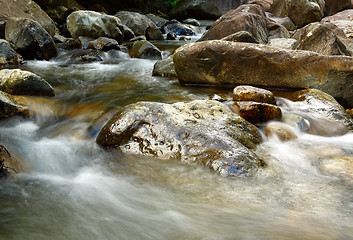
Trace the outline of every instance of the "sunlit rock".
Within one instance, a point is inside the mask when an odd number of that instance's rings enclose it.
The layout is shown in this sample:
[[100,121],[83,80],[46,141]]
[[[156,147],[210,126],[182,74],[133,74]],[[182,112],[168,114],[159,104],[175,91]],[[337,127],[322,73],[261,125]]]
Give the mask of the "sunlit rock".
[[315,88],[323,91],[333,96],[342,104],[347,107],[353,106],[353,58],[346,56],[332,56],[322,55],[308,51],[288,50],[256,44],[215,40],[188,44],[181,47],[176,50],[173,57],[174,65],[179,81],[183,84],[216,85],[217,86],[235,86],[243,84],[262,87],[288,89]]
[[247,85],[240,85],[242,86],[237,86],[233,91],[233,100],[236,101],[252,101],[256,102],[272,104],[276,105],[276,101],[274,96],[272,92],[268,90],[255,87]]
[[266,126],[264,130],[265,135],[269,138],[277,137],[278,139],[282,141],[286,141],[293,140],[297,138],[296,134],[293,132],[293,128],[290,126],[289,125],[278,122],[272,122],[267,125]]
[[176,77],[175,69],[174,68],[173,57],[172,55],[162,60],[159,60],[155,63],[152,74],[153,76],[172,77]]
[[14,95],[20,95],[43,96],[48,96],[50,97],[55,95],[54,89],[52,87],[49,83],[40,77],[30,72],[17,69],[9,70],[11,69],[4,69],[0,71],[0,90]]
[[164,159],[179,159],[186,163],[196,163],[208,166],[212,168],[223,176],[230,176],[249,175],[266,165],[251,149],[255,148],[257,144],[261,142],[261,137],[257,128],[232,112],[227,106],[216,101],[206,100],[200,100],[187,103],[166,104],[162,103],[144,102],[129,105],[113,117],[100,132],[96,140],[98,144],[106,148],[116,148],[127,154],[133,154],[158,157]]

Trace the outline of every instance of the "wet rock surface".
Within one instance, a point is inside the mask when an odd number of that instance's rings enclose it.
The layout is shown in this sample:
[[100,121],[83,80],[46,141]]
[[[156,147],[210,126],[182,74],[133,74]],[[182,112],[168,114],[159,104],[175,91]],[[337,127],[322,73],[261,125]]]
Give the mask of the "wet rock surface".
[[345,56],[332,56],[320,55],[313,52],[295,50],[287,50],[255,44],[213,40],[185,45],[176,50],[173,59],[175,68],[179,81],[183,84],[216,85],[219,86],[234,86],[244,84],[267,87],[280,88],[314,88],[319,89],[333,96],[342,104],[346,107],[353,106],[352,90],[353,68],[353,58]]
[[136,58],[153,59],[157,60],[162,59],[162,54],[160,50],[154,45],[148,41],[146,40],[144,40],[134,41],[129,51],[131,57]]
[[19,105],[18,103],[14,101],[10,95],[0,91],[0,119],[3,119],[11,117],[16,115],[21,116],[28,116],[28,108],[24,106]]
[[277,120],[277,121],[281,120],[282,116],[282,114],[281,109],[277,106],[271,104],[249,101],[238,101],[234,102],[234,104],[235,108],[236,106],[237,111],[241,117],[254,124],[258,124],[267,122],[273,120]]
[[38,23],[30,19],[22,18],[9,18],[6,24],[5,33],[5,37],[7,41],[13,43],[17,51],[26,59],[43,59],[48,60],[52,58],[57,56],[57,48],[51,35]]
[[13,65],[19,65],[24,63],[24,60],[20,54],[19,54],[14,50],[12,45],[8,42],[6,40],[0,39],[0,66]]
[[246,85],[242,85],[235,88],[234,87],[233,94],[233,100],[236,101],[252,101],[256,102],[272,104],[275,105],[276,101],[274,96],[272,92],[268,90],[254,87],[252,86]]
[[55,95],[54,90],[47,81],[36,75],[30,72],[16,69],[12,70],[6,69],[2,69],[4,70],[0,70],[0,89],[5,92],[15,95],[20,95],[43,96],[47,96],[51,97]]
[[231,176],[248,175],[267,165],[253,153],[251,149],[261,142],[261,137],[257,128],[232,112],[226,105],[213,100],[200,100],[187,103],[164,104],[162,103],[142,102],[130,105],[115,115],[100,132],[96,140],[98,144],[106,148],[115,148],[120,150],[124,153],[158,157],[164,159],[179,159],[187,163],[196,163],[208,166],[212,168],[223,176]]
[[298,115],[302,117],[308,121],[309,125],[306,132],[317,135],[328,136],[332,136],[343,135],[353,130],[353,120],[343,107],[331,96],[321,91],[314,89],[306,89],[301,91],[293,92],[290,96],[286,96],[292,101],[279,101],[279,105],[285,112]]
[[153,76],[172,77],[176,77],[176,73],[174,68],[173,57],[172,55],[162,60],[159,60],[155,63],[152,74]]

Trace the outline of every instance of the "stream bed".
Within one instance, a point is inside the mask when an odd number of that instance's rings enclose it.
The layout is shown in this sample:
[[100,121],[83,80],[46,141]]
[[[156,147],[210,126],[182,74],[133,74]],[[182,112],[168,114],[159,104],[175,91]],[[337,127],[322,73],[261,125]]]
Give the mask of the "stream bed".
[[[0,240],[35,240],[49,239],[102,240],[168,239],[172,240],[281,239],[353,239],[353,133],[332,137],[317,136],[298,132],[296,140],[282,142],[275,138],[271,138],[258,147],[257,152],[270,166],[251,178],[223,178],[206,167],[186,164],[173,160],[163,160],[144,157],[125,157],[118,153],[104,151],[94,141],[102,125],[117,111],[128,104],[140,101],[154,101],[170,103],[200,99],[208,99],[214,93],[228,93],[232,90],[180,86],[178,80],[151,76],[155,61],[130,58],[126,56],[119,64],[92,63],[88,64],[67,64],[57,61],[31,61],[24,67],[47,80],[55,89],[57,95],[53,99],[24,97],[17,99],[29,105],[33,113],[29,119],[13,118],[0,122],[0,143],[7,148],[14,158],[26,163],[26,171],[0,183]],[[331,164],[330,159],[341,157],[348,160],[345,166]],[[335,167],[338,171],[326,171]]]

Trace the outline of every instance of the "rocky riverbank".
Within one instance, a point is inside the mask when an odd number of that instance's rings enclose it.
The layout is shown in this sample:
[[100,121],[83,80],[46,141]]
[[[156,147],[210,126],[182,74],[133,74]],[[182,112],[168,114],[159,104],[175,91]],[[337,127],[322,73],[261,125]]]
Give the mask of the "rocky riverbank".
[[[67,64],[80,64],[98,62],[109,64],[118,64],[125,60],[123,56],[157,61],[152,75],[178,79],[181,85],[213,86],[231,89],[240,85],[252,85],[234,89],[234,99],[216,97],[212,100],[170,104],[147,102],[138,102],[127,106],[109,121],[97,138],[97,143],[105,148],[115,148],[126,154],[138,154],[160,158],[177,158],[186,163],[199,163],[210,167],[224,176],[250,175],[268,165],[254,151],[263,140],[260,131],[269,136],[275,135],[284,140],[295,139],[295,134],[287,129],[268,126],[270,120],[289,125],[287,115],[282,112],[283,106],[277,93],[276,98],[269,90],[254,88],[250,86],[293,92],[291,101],[300,102],[318,118],[336,122],[342,127],[333,130],[316,127],[314,121],[306,116],[294,114],[298,121],[311,123],[300,131],[326,136],[342,135],[352,130],[353,120],[341,105],[347,108],[353,108],[353,52],[352,27],[349,23],[352,5],[349,1],[337,3],[329,0],[305,0],[287,1],[273,0],[237,1],[233,4],[219,3],[217,11],[211,3],[202,5],[202,1],[180,1],[169,14],[177,19],[168,19],[151,14],[146,14],[121,9],[113,14],[108,14],[109,1],[102,1],[100,7],[89,8],[78,0],[69,4],[56,5],[49,1],[39,1],[45,12],[34,2],[26,0],[0,0],[1,6],[8,6],[7,10],[0,10],[1,27],[0,32],[0,64],[4,69],[0,71],[1,103],[2,107],[1,118],[7,118],[16,115],[28,116],[29,108],[16,103],[11,95],[55,97],[55,89],[45,80],[30,72],[9,68],[18,68],[29,60],[61,61]],[[164,51],[154,44],[159,41],[176,41],[183,41],[187,44],[173,51]],[[196,18],[219,18],[208,27]],[[269,94],[272,101],[263,101]],[[199,34],[198,42],[194,42]]]

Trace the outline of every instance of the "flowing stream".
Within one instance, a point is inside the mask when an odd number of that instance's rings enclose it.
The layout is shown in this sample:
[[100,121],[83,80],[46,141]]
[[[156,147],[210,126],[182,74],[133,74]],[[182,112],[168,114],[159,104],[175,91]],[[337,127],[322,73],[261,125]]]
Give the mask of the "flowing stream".
[[0,122],[0,144],[5,145],[14,158],[26,163],[26,171],[0,183],[0,239],[33,240],[51,239],[102,240],[168,239],[172,240],[199,239],[353,239],[353,134],[336,137],[325,137],[306,134],[294,129],[299,138],[283,143],[274,137],[264,142],[256,151],[270,166],[250,179],[242,178],[236,179],[224,178],[203,166],[186,165],[174,160],[124,157],[117,153],[104,151],[95,144],[95,138],[103,124],[116,112],[125,105],[139,101],[177,102],[198,99],[208,99],[211,94],[231,91],[208,88],[182,87],[176,79],[151,77],[154,61],[129,58],[125,56],[119,64],[94,63],[90,64],[70,65],[57,61],[31,61],[25,67],[44,78],[54,86],[57,95],[54,99],[23,97],[17,99],[30,105],[33,113],[30,119],[14,118]]

